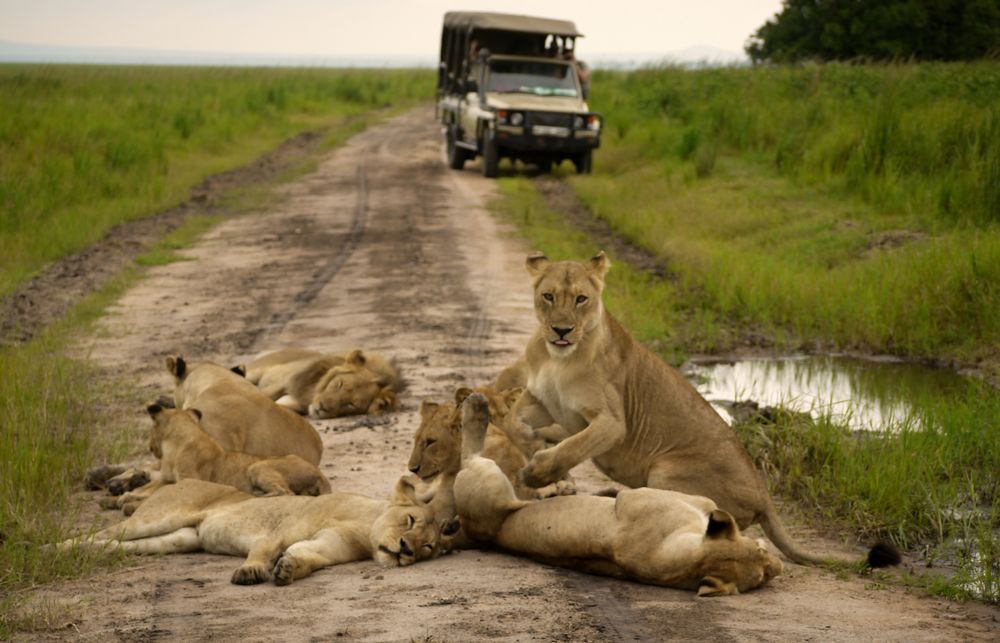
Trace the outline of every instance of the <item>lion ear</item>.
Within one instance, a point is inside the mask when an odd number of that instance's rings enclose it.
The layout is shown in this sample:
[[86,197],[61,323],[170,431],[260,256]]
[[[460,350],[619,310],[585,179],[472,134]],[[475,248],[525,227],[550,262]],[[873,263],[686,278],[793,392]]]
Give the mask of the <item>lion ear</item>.
[[699,586],[697,592],[697,596],[702,597],[707,597],[731,595],[735,595],[739,593],[738,588],[731,582],[727,582],[713,576],[706,576],[699,581]]
[[240,364],[230,368],[230,371],[242,377],[246,378],[246,368],[244,364]]
[[601,251],[589,260],[589,267],[590,271],[600,278],[602,279],[611,265],[611,263],[604,252],[605,251]]
[[166,364],[167,370],[177,378],[183,378],[186,372],[186,363],[182,356],[171,356],[166,359]]
[[524,391],[524,387],[517,387],[506,390],[502,394],[503,398],[507,406],[512,406],[520,398]]
[[398,481],[394,489],[393,504],[398,505],[418,505],[419,503],[416,492],[416,484],[413,476],[402,476]]
[[192,408],[188,410],[194,417],[197,421],[201,421],[203,417],[203,413],[198,409],[196,408]]
[[457,389],[455,395],[455,401],[456,405],[461,405],[467,397],[473,393],[473,390],[467,387],[462,387]]
[[163,411],[163,407],[156,403],[148,405],[146,409],[150,417],[154,418],[158,415]]
[[441,526],[441,530],[440,532],[442,536],[453,536],[460,530],[461,526],[459,518],[457,516],[450,519],[443,520]]
[[532,276],[536,276],[540,274],[551,261],[543,254],[537,253],[527,257],[525,266],[527,270]]
[[427,420],[435,413],[440,406],[438,403],[427,400],[422,400],[419,411],[422,419]]
[[713,539],[723,539],[736,540],[738,535],[738,528],[732,515],[725,511],[720,509],[716,509],[711,512],[708,517],[708,522],[706,530],[706,537]]
[[394,391],[388,386],[384,386],[377,394],[367,409],[367,414],[375,414],[387,411],[391,411],[395,406],[396,402],[396,397]]
[[355,349],[349,353],[346,359],[347,363],[357,366],[362,366],[366,363],[366,359],[361,349]]

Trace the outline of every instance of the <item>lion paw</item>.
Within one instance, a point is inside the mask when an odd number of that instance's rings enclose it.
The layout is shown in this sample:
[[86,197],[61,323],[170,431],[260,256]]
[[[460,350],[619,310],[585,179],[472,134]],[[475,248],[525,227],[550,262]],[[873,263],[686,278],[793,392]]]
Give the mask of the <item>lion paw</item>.
[[232,584],[247,585],[257,584],[271,580],[271,573],[266,566],[257,564],[246,564],[236,569],[231,579]]
[[564,479],[539,489],[535,493],[537,499],[542,499],[560,496],[576,495],[577,492],[574,481]]
[[289,555],[282,554],[275,563],[273,571],[273,578],[276,585],[282,586],[290,584],[294,580],[295,562]]
[[92,491],[101,489],[106,487],[110,479],[123,473],[126,471],[126,467],[122,465],[103,465],[105,466],[96,467],[89,470],[85,473],[84,484],[86,489]]
[[118,496],[130,491],[146,485],[150,482],[150,477],[148,471],[140,470],[128,475],[128,473],[112,478],[108,482],[107,487],[110,494],[114,496]]

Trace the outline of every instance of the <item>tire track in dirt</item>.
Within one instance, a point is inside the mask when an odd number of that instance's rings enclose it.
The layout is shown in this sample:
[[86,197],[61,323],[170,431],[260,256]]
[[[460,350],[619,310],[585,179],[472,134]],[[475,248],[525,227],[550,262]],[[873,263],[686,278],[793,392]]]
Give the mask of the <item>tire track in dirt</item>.
[[[174,353],[226,363],[242,361],[256,353],[295,344],[336,351],[358,346],[395,356],[408,383],[398,411],[373,420],[353,418],[314,422],[324,441],[323,470],[338,489],[385,496],[405,469],[421,399],[450,400],[456,386],[485,383],[520,353],[535,325],[529,281],[521,265],[528,251],[484,210],[495,186],[470,171],[453,173],[444,167],[439,131],[427,108],[387,121],[349,140],[313,172],[283,189],[281,202],[264,212],[225,221],[186,253],[191,260],[157,268],[123,298],[93,337],[81,338],[81,351],[146,387],[152,398],[170,389],[161,356]],[[239,559],[201,554],[142,559],[139,568],[46,587],[37,596],[65,606],[80,640],[204,640],[240,642],[262,640],[525,640],[558,641],[748,639],[850,641],[878,632],[885,641],[988,637],[987,617],[967,609],[962,625],[935,623],[945,605],[890,591],[872,593],[860,579],[839,580],[832,573],[793,566],[766,589],[733,599],[696,600],[692,593],[582,575],[490,551],[470,550],[403,569],[382,570],[370,561],[328,568],[287,587],[231,585],[229,578]],[[585,492],[609,486],[592,464],[574,469],[578,485]],[[141,404],[134,411],[137,440],[148,430]],[[358,232],[359,187],[365,188],[363,233]],[[316,288],[303,304],[295,298]],[[36,632],[31,638],[61,639]]]

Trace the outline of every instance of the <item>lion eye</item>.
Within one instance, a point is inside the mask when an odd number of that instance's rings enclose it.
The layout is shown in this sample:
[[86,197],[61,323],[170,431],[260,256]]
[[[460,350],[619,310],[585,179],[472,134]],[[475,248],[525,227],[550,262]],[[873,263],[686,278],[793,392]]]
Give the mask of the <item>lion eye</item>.
[[422,548],[425,550],[429,551],[433,551],[433,545],[429,544],[425,544]]
[[552,293],[543,293],[542,298],[543,296],[543,299],[549,302],[553,302],[554,301],[554,297]]
[[424,443],[425,448],[430,446],[436,443],[436,439],[426,439]]
[[576,302],[577,304],[581,304],[585,303],[588,299],[588,297],[584,295],[578,295],[576,298]]
[[408,520],[408,528],[411,529],[413,528],[416,522],[414,516],[410,515],[407,516]]

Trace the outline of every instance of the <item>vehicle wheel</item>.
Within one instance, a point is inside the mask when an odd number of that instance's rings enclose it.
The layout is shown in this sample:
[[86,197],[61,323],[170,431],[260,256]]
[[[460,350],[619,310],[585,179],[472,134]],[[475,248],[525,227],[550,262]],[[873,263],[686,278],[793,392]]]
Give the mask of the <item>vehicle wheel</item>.
[[574,164],[576,167],[577,174],[590,174],[592,170],[592,150],[589,150],[578,155],[574,160]]
[[447,134],[447,159],[449,168],[456,170],[462,170],[468,157],[466,150],[456,145],[456,133],[454,127],[449,127]]
[[482,171],[485,178],[495,178],[498,176],[499,152],[494,136],[492,132],[486,132],[483,145],[482,160]]

